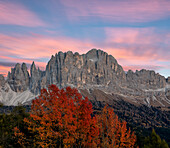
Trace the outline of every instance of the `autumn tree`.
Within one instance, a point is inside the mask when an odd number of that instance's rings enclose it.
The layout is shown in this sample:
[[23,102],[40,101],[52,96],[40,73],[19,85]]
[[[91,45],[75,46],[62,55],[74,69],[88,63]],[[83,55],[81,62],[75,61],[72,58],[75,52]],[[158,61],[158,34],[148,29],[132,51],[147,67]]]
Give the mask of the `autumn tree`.
[[76,89],[69,87],[60,90],[57,86],[51,85],[48,89],[48,92],[45,88],[41,91],[41,95],[39,97],[32,101],[32,105],[30,115],[29,117],[24,119],[25,129],[18,129],[17,126],[14,130],[15,132],[15,136],[18,140],[18,143],[23,146],[39,147],[82,147],[80,146],[87,147],[96,147],[98,139],[96,138],[98,135],[98,130],[96,122],[96,118],[91,116],[93,112],[92,108],[92,104],[89,102],[87,98],[83,99],[80,93]]
[[121,122],[118,118],[117,114],[116,116],[112,109],[107,106],[106,105],[103,109],[101,114],[97,116],[97,121],[99,129],[99,135],[100,143],[99,147],[106,148],[114,148],[133,148],[135,144],[136,140],[136,136],[134,135],[134,131],[132,134],[130,130],[131,129],[127,130],[126,123],[125,121]]
[[81,147],[96,148],[94,147],[103,148],[110,148],[115,147],[123,148],[127,147],[130,148],[134,147],[136,139],[135,135],[129,130],[127,130],[126,123],[125,121],[121,122],[118,118],[118,116],[114,114],[113,110],[105,106],[101,113],[95,116],[91,114],[93,114],[92,104],[90,102],[87,98],[83,99],[80,93],[78,93],[78,90],[70,87],[65,88],[60,90],[56,85],[50,85],[47,91],[46,89],[41,90],[41,94],[39,97],[32,101],[30,116],[24,119],[25,126],[21,126],[24,128],[15,128],[14,130],[17,141],[21,146],[30,147]]

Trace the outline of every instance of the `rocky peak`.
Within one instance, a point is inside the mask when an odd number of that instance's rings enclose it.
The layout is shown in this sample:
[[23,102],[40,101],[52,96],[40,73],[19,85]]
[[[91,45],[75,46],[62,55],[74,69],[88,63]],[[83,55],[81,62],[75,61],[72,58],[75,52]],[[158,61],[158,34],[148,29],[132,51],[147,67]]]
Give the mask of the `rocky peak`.
[[47,85],[52,84],[56,83],[56,79],[55,75],[57,74],[54,74],[58,71],[56,71],[57,67],[57,62],[56,64],[57,60],[56,62],[57,59],[55,58],[59,55],[56,54],[55,56],[52,56],[46,67],[46,70],[45,75],[46,75],[44,79],[43,77],[44,81],[47,81],[43,83],[45,83],[45,85],[49,86]]
[[15,66],[13,73],[13,79],[18,79],[19,81],[20,77],[21,77],[25,76],[23,74],[22,68],[21,70],[21,66],[18,62]]
[[84,85],[104,85],[110,83],[110,79],[115,84],[115,80],[119,79],[120,83],[126,78],[123,69],[111,55],[109,55],[103,51],[101,50],[93,49],[91,50],[85,54],[81,55],[78,53],[74,53],[70,51],[64,53],[60,51],[60,52],[51,58],[46,68],[46,78],[47,82],[46,83],[47,85],[52,84],[56,84],[61,87],[63,86],[70,85],[70,84],[75,86],[76,87],[87,87]]
[[29,74],[27,69],[27,65],[24,63],[22,63],[21,68],[24,74],[28,74],[27,75],[29,78]]
[[7,80],[12,90],[16,92],[20,92],[24,91],[28,88],[29,84],[29,77],[26,65],[24,64],[22,64],[22,66],[18,63],[17,63],[14,68],[11,69],[11,74],[9,71],[8,75],[8,79]]
[[93,49],[89,51],[86,53],[86,55],[87,59],[91,59],[95,58],[98,59],[98,50],[97,49]]
[[34,61],[33,62],[30,69],[31,77],[32,77],[36,74],[38,70],[36,68]]
[[138,71],[137,69],[135,73],[133,71],[129,70],[126,75],[128,84],[129,84],[129,87],[133,88],[137,87],[135,88],[147,89],[151,89],[164,88],[166,85],[166,81],[165,77],[161,76],[160,74],[153,72],[155,71],[149,70],[141,69],[143,70]]
[[[20,92],[24,91],[28,89],[35,95],[39,93],[42,88],[47,88],[51,84],[55,84],[61,88],[69,85],[75,87],[79,89],[88,89],[86,90],[98,89],[106,92],[112,94],[114,93],[123,95],[127,98],[139,99],[143,98],[144,102],[148,104],[151,102],[154,103],[157,98],[163,98],[164,102],[168,102],[167,99],[170,98],[169,88],[166,84],[170,84],[170,78],[166,79],[162,76],[154,72],[154,71],[142,69],[142,70],[134,72],[130,70],[126,74],[121,66],[113,56],[99,49],[93,49],[84,54],[74,53],[70,51],[64,53],[61,51],[52,56],[47,65],[45,72],[38,69],[33,61],[30,70],[30,76],[28,72],[26,64],[24,62],[21,66],[18,62],[15,67],[10,70],[12,71],[8,73],[7,81],[12,90],[16,92]],[[4,78],[0,75],[0,86],[5,83]]]
[[5,80],[4,76],[0,74],[0,87],[3,87],[5,84]]
[[[95,86],[107,90],[113,91],[117,91],[123,88],[142,89],[156,89],[165,87],[166,81],[164,77],[158,74],[153,71],[146,70],[142,70],[134,72],[130,70],[126,74],[121,66],[120,66],[115,58],[102,50],[93,49],[84,54],[74,53],[70,51],[64,53],[61,51],[52,56],[47,65],[45,71],[41,71],[37,69],[35,63],[33,62],[30,69],[30,77],[25,63],[21,64],[23,65],[18,64],[12,69],[8,76],[8,81],[12,89],[16,91],[20,90],[23,85],[28,86],[32,93],[38,94],[41,89],[51,84],[55,84],[59,86],[59,87],[63,87],[69,85],[79,88],[89,88]],[[24,90],[26,89],[24,86]]]
[[29,82],[30,80],[29,75],[29,71],[28,73],[27,67],[25,63],[22,63],[21,68],[23,72],[24,76],[25,83],[27,87],[29,86]]
[[43,73],[38,69],[40,68],[37,69],[35,64],[34,61],[33,62],[30,69],[31,76],[30,79],[30,86],[29,87],[32,93],[37,94],[40,92],[41,88],[40,82],[41,82],[42,77],[41,73]]
[[26,72],[27,71],[27,67],[25,63],[22,63],[21,68],[23,72]]

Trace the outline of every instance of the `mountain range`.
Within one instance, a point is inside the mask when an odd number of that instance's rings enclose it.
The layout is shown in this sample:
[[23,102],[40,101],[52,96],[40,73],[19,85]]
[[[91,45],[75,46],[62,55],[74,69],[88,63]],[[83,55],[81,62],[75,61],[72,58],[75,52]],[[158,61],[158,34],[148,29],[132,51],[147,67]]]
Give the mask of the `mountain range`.
[[[147,70],[143,69],[139,71],[134,72],[131,70],[125,72],[122,67],[113,56],[101,50],[93,49],[84,54],[74,53],[70,51],[64,53],[60,51],[54,56],[52,56],[47,65],[45,71],[41,71],[39,68],[38,69],[33,61],[29,73],[25,62],[21,66],[18,62],[13,69],[12,67],[10,73],[9,71],[6,79],[0,74],[0,102],[6,105],[18,105],[18,103],[25,104],[30,104],[32,99],[34,99],[40,92],[41,88],[47,88],[51,84],[56,84],[60,88],[67,86],[76,87],[84,96],[88,96],[91,100],[96,102],[103,101],[109,103],[118,98],[136,105],[142,105],[158,107],[168,110],[170,106],[170,77],[166,78],[155,72],[151,70]],[[100,94],[94,98],[94,93]]]

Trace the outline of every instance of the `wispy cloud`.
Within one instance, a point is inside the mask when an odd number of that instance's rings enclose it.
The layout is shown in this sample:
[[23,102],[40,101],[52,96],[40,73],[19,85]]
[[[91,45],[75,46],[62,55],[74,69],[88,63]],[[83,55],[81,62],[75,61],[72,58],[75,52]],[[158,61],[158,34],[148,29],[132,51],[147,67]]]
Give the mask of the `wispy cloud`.
[[[103,20],[121,22],[143,22],[154,21],[156,20],[165,18],[170,16],[170,1],[168,0],[117,0],[110,0],[106,1],[92,0],[81,1],[77,0],[61,0],[61,3],[66,7],[65,10],[68,18],[73,21],[77,20],[78,21],[82,19],[88,19],[89,17],[94,18],[98,18]],[[93,21],[93,19],[90,20]]]
[[10,57],[10,52],[9,54],[8,52],[9,56],[4,56],[2,55],[4,51],[6,55],[5,48],[3,52],[0,47],[1,54],[0,57],[0,74],[2,74],[6,76],[8,72],[9,71],[14,67],[16,63],[21,63],[19,64],[26,63],[28,70],[29,70],[30,66],[34,60],[36,65],[36,66],[40,68],[42,70],[44,70],[46,65],[46,62],[39,62],[39,61],[35,59],[35,60],[33,59],[18,57],[17,56],[13,58],[14,57]]
[[[10,69],[14,67],[16,64],[16,63],[20,61],[19,59],[18,61],[14,62],[1,62],[0,60],[0,74],[4,75],[6,77],[8,73],[9,70],[10,72]],[[30,64],[26,63],[28,70],[30,68]],[[24,61],[20,62],[23,63],[23,62]]]
[[25,36],[16,36],[14,37],[2,34],[0,34],[0,40],[1,44],[0,49],[0,53],[7,53],[8,55],[12,54],[13,55],[17,55],[18,57],[31,58],[38,59],[36,58],[49,57],[53,54],[61,50],[64,51],[72,50],[75,51],[79,51],[81,54],[83,51],[87,51],[89,48],[93,47],[93,44],[88,41],[83,41],[67,37],[52,37],[39,35]]
[[1,62],[0,60],[0,66],[8,67],[12,67],[15,66],[16,62]]
[[11,67],[1,66],[0,64],[0,74],[1,74],[6,77],[8,73],[9,70],[10,72]]
[[106,37],[105,42],[105,47],[109,53],[116,57],[121,65],[122,65],[125,71],[127,71],[130,69],[134,71],[136,70],[145,69],[154,70],[158,72],[164,69],[168,70],[169,69],[170,71],[170,68],[168,64],[166,64],[170,62],[170,40],[169,35],[170,35],[168,31],[159,31],[155,28],[105,28]]
[[[51,56],[60,51],[66,52],[66,51],[70,50],[74,52],[85,53],[89,50],[93,48],[100,48],[112,55],[113,55],[124,68],[125,70],[130,69],[134,70],[135,69],[142,69],[142,68],[158,70],[163,68],[167,68],[166,64],[162,64],[158,62],[164,61],[169,62],[170,56],[169,44],[170,42],[168,38],[169,34],[167,32],[157,33],[155,29],[156,28],[105,28],[106,37],[102,43],[86,40],[77,39],[69,37],[61,36],[63,37],[51,37],[33,33],[29,36],[25,35],[21,35],[11,36],[3,34],[0,34],[0,43],[1,41],[0,50],[0,61],[3,62],[15,63],[16,62],[22,63],[23,62],[31,64],[33,60],[35,61],[37,66],[38,66],[42,69],[44,69],[48,60]],[[0,65],[5,67],[4,63]],[[46,60],[40,61],[41,58]],[[7,69],[10,70],[10,67]]]
[[[34,60],[37,66],[44,70],[48,60],[40,62],[39,59],[44,59],[44,58],[49,60],[51,56],[60,51],[67,52],[65,51],[71,50],[77,52],[82,53],[86,52],[93,47],[94,47],[93,44],[88,41],[81,41],[76,39],[65,37],[52,37],[44,36],[36,34],[32,34],[32,36],[10,36],[2,34],[0,34],[0,43],[1,41],[0,50],[0,61],[10,62],[15,63],[21,63],[23,62],[31,64],[33,60]],[[7,70],[7,66],[5,66],[5,64],[0,65],[4,67],[5,68],[0,69],[0,73],[4,72],[4,70]],[[8,67],[8,72],[10,69],[10,67]]]
[[5,24],[16,25],[25,26],[34,27],[39,26],[43,26],[46,24],[43,21],[38,18],[38,16],[31,11],[29,10],[24,6],[20,4],[14,3],[11,1],[9,2],[5,1],[0,1],[0,24]]
[[124,59],[128,59],[132,61],[143,60],[147,60],[152,61],[150,60],[165,61],[169,61],[170,57],[170,49],[169,51],[170,43],[170,38],[168,38],[169,34],[168,32],[157,33],[157,31],[153,28],[105,28],[106,36],[106,43],[107,47],[111,50],[110,48],[113,48],[113,54],[119,55],[118,57]]

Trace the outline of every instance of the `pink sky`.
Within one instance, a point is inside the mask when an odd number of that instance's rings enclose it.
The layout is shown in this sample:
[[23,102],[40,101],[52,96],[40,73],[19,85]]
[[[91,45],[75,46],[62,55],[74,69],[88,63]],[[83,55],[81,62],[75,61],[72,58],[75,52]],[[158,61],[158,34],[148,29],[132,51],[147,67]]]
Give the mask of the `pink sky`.
[[37,14],[35,14],[27,9],[27,8],[22,5],[3,1],[1,1],[0,4],[0,24],[9,24],[25,26],[29,26],[33,27],[38,26],[44,26],[45,24],[44,22],[39,19],[36,15]]
[[79,21],[79,17],[85,17],[96,16],[101,18],[107,21],[129,22],[144,22],[156,20],[169,16],[170,6],[170,1],[168,0],[117,0],[108,1],[96,0],[88,0],[84,1],[74,0],[74,2],[71,0],[61,0],[61,2],[65,7],[67,15],[69,19],[75,21],[75,20]]
[[66,52],[70,50],[82,54],[93,48],[101,49],[115,57],[125,70],[132,69],[132,70],[145,68],[148,69],[152,69],[162,74],[166,77],[170,75],[170,0],[144,0],[140,1],[134,0],[88,0],[84,1],[74,0],[54,0],[44,1],[36,0],[22,1],[14,0],[12,1],[1,1],[0,4],[0,73],[6,75],[13,65],[18,62],[20,63],[24,62],[30,65],[34,61],[39,68],[44,69],[51,56],[60,51]]
[[[5,53],[4,56],[0,56],[0,58],[6,60],[10,62],[16,62],[16,61],[20,63],[24,62],[30,64],[35,60],[36,65],[43,69],[45,68],[47,61],[42,62],[38,62],[37,59],[45,58],[50,60],[51,55],[56,55],[54,54],[60,51],[66,52],[70,50],[74,52],[78,52],[82,54],[93,48],[100,48],[112,55],[113,55],[124,68],[126,71],[129,68],[133,70],[148,67],[153,69],[162,67],[164,65],[157,64],[158,61],[168,61],[170,58],[170,54],[164,55],[163,51],[161,52],[160,50],[153,47],[152,46],[155,41],[159,42],[163,42],[160,36],[156,35],[151,29],[147,31],[147,29],[133,29],[125,28],[121,30],[110,28],[106,28],[106,38],[102,46],[98,44],[88,40],[84,41],[76,39],[65,37],[61,37],[57,38],[35,34],[31,36],[9,36],[2,34],[0,34],[1,47],[0,50],[3,53]],[[5,74],[9,71],[11,67],[1,66],[1,73]],[[144,46],[142,50],[138,51],[137,50],[140,46]],[[18,58],[12,58],[7,55],[14,55]],[[115,44],[115,46],[111,44]],[[125,43],[125,48],[124,46]]]

